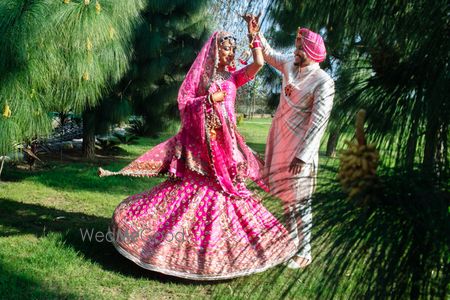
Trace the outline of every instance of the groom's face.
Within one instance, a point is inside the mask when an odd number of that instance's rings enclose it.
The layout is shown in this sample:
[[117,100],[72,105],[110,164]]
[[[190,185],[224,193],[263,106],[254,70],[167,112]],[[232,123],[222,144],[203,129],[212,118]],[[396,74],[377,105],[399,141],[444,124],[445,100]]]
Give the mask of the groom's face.
[[307,62],[308,58],[301,45],[300,43],[300,46],[295,48],[294,54],[295,58],[294,63],[295,66],[301,66],[305,63]]
[[303,51],[302,36],[298,34],[295,40],[295,49],[294,54],[295,58],[294,63],[295,66],[301,66],[306,62],[308,58],[304,50]]

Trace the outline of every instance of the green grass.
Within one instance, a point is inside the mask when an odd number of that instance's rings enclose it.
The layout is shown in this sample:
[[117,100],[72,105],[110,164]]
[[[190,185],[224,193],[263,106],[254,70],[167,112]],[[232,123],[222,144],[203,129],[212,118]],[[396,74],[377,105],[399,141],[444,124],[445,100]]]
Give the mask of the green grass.
[[246,139],[246,141],[250,147],[259,153],[264,153],[265,149],[266,140],[269,128],[271,123],[271,119],[263,118],[255,118],[250,120],[244,120],[239,128],[240,132]]
[[[304,278],[319,278],[325,268],[318,257],[315,261],[314,266],[302,271],[292,271],[280,266],[260,274],[221,282],[192,282],[159,274],[142,269],[120,255],[111,244],[82,241],[79,229],[92,229],[105,232],[115,207],[127,196],[149,189],[165,179],[160,178],[98,177],[96,173],[97,166],[104,166],[112,170],[117,170],[170,135],[166,134],[159,139],[141,138],[138,145],[123,146],[123,154],[112,159],[106,158],[94,163],[87,163],[65,156],[64,161],[48,160],[35,171],[7,167],[3,175],[4,182],[0,184],[0,295],[4,298],[38,298],[42,299],[63,298],[109,299],[148,298],[173,299],[184,298],[214,298],[225,299],[246,297],[256,299],[262,298],[271,299],[284,298],[309,299],[315,296],[320,288],[320,280],[304,280]],[[263,153],[270,120],[256,119],[257,123],[244,121],[240,128],[248,143],[259,152]],[[325,163],[319,181],[333,175],[338,161],[331,159]],[[336,294],[346,299],[347,290],[358,283],[349,275]],[[278,218],[282,216],[279,202],[267,198],[264,203]],[[327,184],[319,184],[320,189],[325,189]]]
[[[217,283],[198,283],[186,281],[143,270],[120,255],[109,243],[83,242],[79,230],[83,228],[105,231],[108,225],[113,211],[119,202],[129,195],[149,189],[165,179],[118,177],[98,178],[95,171],[100,164],[114,170],[118,169],[167,137],[167,134],[158,139],[141,138],[138,145],[123,146],[124,154],[114,159],[95,163],[59,161],[55,160],[48,161],[36,171],[8,168],[3,172],[6,182],[0,183],[0,295],[4,298],[134,298],[156,297],[164,299],[183,298],[207,298],[213,297],[224,298],[252,295],[255,299],[268,294],[278,297],[286,288],[293,271],[286,271],[280,266],[263,274]],[[265,124],[244,123],[241,128],[249,143],[261,153],[264,149],[264,144],[269,124],[266,120]],[[281,210],[277,201],[271,201],[268,205],[277,216],[281,218]],[[260,283],[268,280],[273,283],[269,286]]]

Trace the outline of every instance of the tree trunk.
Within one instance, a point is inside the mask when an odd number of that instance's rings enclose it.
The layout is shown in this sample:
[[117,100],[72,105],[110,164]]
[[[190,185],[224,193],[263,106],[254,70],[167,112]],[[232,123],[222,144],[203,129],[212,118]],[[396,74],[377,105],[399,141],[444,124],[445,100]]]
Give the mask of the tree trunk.
[[337,145],[340,135],[340,131],[336,129],[330,133],[327,143],[326,154],[327,156],[334,157],[336,156],[336,149]]
[[83,134],[82,155],[84,159],[91,160],[95,160],[95,121],[95,117],[94,113],[92,109],[87,109],[82,113],[83,125]]

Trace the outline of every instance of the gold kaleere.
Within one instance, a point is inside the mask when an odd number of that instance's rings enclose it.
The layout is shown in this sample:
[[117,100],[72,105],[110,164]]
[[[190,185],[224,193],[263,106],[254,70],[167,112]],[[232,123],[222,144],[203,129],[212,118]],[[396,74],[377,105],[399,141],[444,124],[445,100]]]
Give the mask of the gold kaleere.
[[379,162],[379,154],[374,144],[366,144],[366,142],[363,127],[365,116],[365,110],[360,110],[357,115],[356,122],[356,133],[357,141],[347,141],[344,143],[349,147],[340,154],[340,163],[338,177],[344,191],[348,193],[350,199],[358,198],[362,198],[360,204],[368,204],[371,199],[370,190],[374,188],[377,184],[378,180],[376,172]]
[[4,107],[2,115],[6,118],[10,118],[12,113],[8,104],[7,102]]
[[101,10],[101,6],[99,2],[97,0],[95,5],[96,13],[99,14]]
[[83,74],[82,79],[85,81],[89,81],[90,80],[90,76],[88,72],[86,70]]
[[217,136],[215,129],[211,129],[210,132],[210,139],[212,140],[216,140],[216,136]]

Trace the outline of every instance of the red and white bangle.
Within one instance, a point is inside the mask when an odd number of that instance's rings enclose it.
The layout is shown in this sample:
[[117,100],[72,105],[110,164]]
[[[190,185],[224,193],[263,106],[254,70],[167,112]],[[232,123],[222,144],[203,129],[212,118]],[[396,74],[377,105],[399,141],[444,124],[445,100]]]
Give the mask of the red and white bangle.
[[262,46],[261,39],[260,41],[259,36],[256,35],[253,40],[251,44],[250,42],[250,48],[252,49],[261,48]]
[[257,41],[256,41],[252,43],[250,47],[253,49],[261,48],[261,42]]

